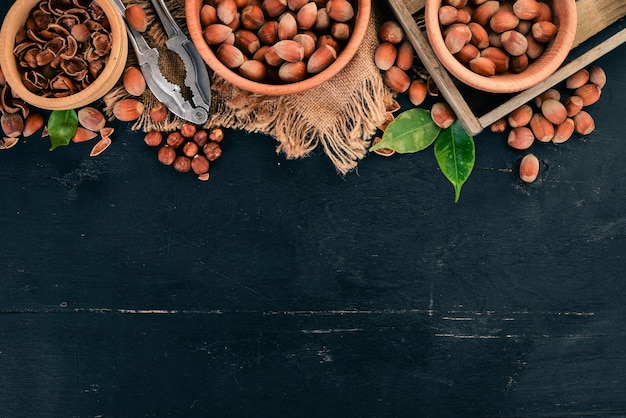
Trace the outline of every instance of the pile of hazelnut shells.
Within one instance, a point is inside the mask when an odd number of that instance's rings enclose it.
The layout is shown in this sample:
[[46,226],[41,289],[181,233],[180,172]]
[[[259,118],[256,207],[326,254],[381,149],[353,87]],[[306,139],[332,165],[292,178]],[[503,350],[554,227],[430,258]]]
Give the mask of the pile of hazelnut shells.
[[350,0],[206,0],[200,12],[200,18],[204,39],[224,65],[241,76],[256,82],[275,84],[295,83],[319,73],[329,67],[336,59],[352,34],[355,14],[355,8]]
[[485,76],[491,76],[507,72],[521,73],[535,60],[541,56],[547,45],[556,35],[558,29],[553,20],[553,14],[550,4],[535,0],[510,0],[506,1],[488,0],[444,0],[438,12],[439,22],[441,26],[445,44],[450,53],[456,57],[458,61],[476,73]]

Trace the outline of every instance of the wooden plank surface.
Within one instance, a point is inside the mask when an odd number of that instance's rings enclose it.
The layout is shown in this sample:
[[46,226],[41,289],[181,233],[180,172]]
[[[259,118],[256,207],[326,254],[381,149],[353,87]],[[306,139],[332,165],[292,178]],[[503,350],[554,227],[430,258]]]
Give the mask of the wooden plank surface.
[[[155,152],[124,124],[116,123],[112,146],[96,159],[88,156],[91,144],[74,144],[48,152],[49,140],[33,137],[0,154],[0,258],[0,417],[525,417],[620,417],[626,415],[626,255],[626,146],[622,124],[625,86],[626,44],[599,59],[609,78],[600,101],[588,109],[598,125],[594,134],[559,145],[537,143],[524,153],[507,147],[504,137],[485,132],[475,138],[477,163],[456,205],[453,189],[438,169],[431,151],[385,158],[370,154],[353,173],[341,178],[321,151],[295,162],[276,153],[273,138],[226,130],[223,157],[212,165],[210,182],[204,183],[158,164]],[[541,160],[540,180],[528,186],[517,179],[517,164],[527,151]]]

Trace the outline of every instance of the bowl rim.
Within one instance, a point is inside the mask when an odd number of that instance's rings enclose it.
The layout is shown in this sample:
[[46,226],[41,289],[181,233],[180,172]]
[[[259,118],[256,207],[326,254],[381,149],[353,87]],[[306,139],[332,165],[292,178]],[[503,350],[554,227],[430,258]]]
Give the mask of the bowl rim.
[[253,81],[241,76],[220,62],[202,36],[202,29],[200,21],[200,10],[204,0],[187,0],[185,7],[187,25],[191,40],[207,65],[222,78],[234,85],[249,92],[267,95],[281,95],[299,93],[315,87],[329,80],[341,71],[351,60],[359,49],[362,43],[368,28],[371,12],[371,0],[357,0],[357,7],[353,33],[345,48],[341,52],[333,63],[325,70],[313,76],[294,83],[280,84],[269,84]]
[[[128,41],[125,23],[121,15],[112,3],[108,0],[96,0],[108,18],[111,28],[112,45],[105,67],[102,72],[94,82],[82,90],[69,96],[56,98],[39,96],[26,88],[21,80],[21,74],[13,53],[16,32],[20,29],[31,11],[41,0],[22,0],[17,2],[8,10],[0,31],[0,45],[4,46],[0,52],[0,62],[8,84],[16,95],[29,104],[42,109],[51,110],[65,110],[78,108],[94,102],[104,96],[119,80],[126,66],[128,50]],[[19,25],[14,24],[21,21]]]
[[464,84],[479,90],[492,93],[513,93],[525,90],[538,84],[556,71],[566,59],[572,47],[576,33],[577,23],[577,12],[575,0],[552,0],[554,15],[559,28],[556,36],[548,45],[543,54],[520,74],[506,73],[489,77],[475,73],[458,61],[448,50],[444,42],[438,18],[438,10],[441,4],[441,0],[426,0],[425,7],[425,24],[429,42],[435,54],[443,66],[455,77]]

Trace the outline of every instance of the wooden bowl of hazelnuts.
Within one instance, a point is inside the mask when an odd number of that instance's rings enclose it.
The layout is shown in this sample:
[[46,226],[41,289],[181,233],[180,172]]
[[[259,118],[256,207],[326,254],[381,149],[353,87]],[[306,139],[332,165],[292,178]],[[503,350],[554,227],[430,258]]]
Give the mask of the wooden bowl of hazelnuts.
[[569,54],[576,34],[577,16],[575,0],[426,0],[425,15],[425,24],[429,42],[435,54],[444,67],[462,83],[482,91],[494,93],[515,93],[529,88],[544,80],[558,69]]
[[188,0],[185,7],[187,24],[191,39],[208,66],[225,80],[240,88],[251,92],[268,95],[282,95],[303,92],[326,82],[342,70],[350,61],[361,45],[369,23],[372,0]]

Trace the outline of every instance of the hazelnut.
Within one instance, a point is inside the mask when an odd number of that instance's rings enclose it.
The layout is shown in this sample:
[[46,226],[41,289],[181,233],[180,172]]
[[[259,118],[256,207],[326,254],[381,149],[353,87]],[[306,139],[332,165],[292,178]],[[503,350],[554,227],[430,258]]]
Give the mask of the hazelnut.
[[278,22],[273,20],[265,22],[257,32],[257,36],[258,36],[261,42],[267,45],[272,45],[278,41]]
[[410,78],[405,71],[396,66],[393,66],[383,73],[383,78],[384,84],[391,89],[399,93],[403,93],[407,91],[409,87],[411,82]]
[[188,156],[180,155],[175,158],[175,159],[173,163],[173,166],[175,170],[182,173],[189,172],[191,169],[191,160]]
[[552,140],[553,144],[558,144],[566,142],[572,135],[574,131],[575,127],[574,122],[572,118],[566,118],[560,125],[556,126],[554,136]]
[[237,5],[235,0],[220,0],[216,6],[216,11],[218,19],[225,25],[229,25],[235,20],[237,13]]
[[193,138],[193,137],[197,131],[197,126],[192,123],[186,122],[181,125],[180,130],[181,135],[186,138]]
[[259,5],[255,4],[250,4],[243,8],[240,19],[241,24],[243,28],[250,30],[258,30],[265,22],[265,17],[263,11]]
[[156,130],[150,130],[144,137],[144,142],[149,146],[155,147],[161,145],[163,139],[163,135],[160,131]]
[[427,89],[426,82],[421,79],[416,79],[411,81],[408,91],[408,97],[410,101],[414,106],[418,106],[422,104],[425,100],[427,96]]
[[199,146],[197,147],[203,147],[208,141],[208,134],[206,130],[202,129],[200,129],[195,133],[193,137],[193,141]]
[[293,40],[280,40],[275,44],[271,47],[282,60],[289,62],[295,62],[302,61],[304,57],[304,48],[297,42]]
[[184,144],[183,149],[183,154],[191,158],[197,154],[199,149],[198,146],[195,142],[192,141],[188,141]]
[[172,165],[174,162],[176,158],[176,151],[169,146],[167,145],[163,145],[159,150],[157,154],[158,161],[165,165]]
[[583,106],[589,106],[597,102],[601,95],[601,89],[596,84],[588,83],[575,90],[574,94],[582,98],[583,102]]
[[200,18],[201,26],[204,27],[214,23],[218,23],[217,13],[214,6],[208,4],[204,4],[200,11]]
[[507,119],[509,124],[512,128],[515,128],[528,125],[533,117],[533,108],[529,105],[526,104],[519,107],[513,111],[509,114]]
[[511,57],[509,65],[509,69],[514,73],[518,73],[518,74],[522,72],[528,67],[529,63],[529,58],[527,54],[522,54],[522,55]]
[[447,103],[443,102],[438,102],[432,105],[431,112],[431,117],[434,123],[442,129],[445,129],[452,125],[452,123],[457,119],[451,107]]
[[470,69],[478,74],[485,76],[491,76],[495,75],[496,71],[496,65],[493,60],[483,56],[481,56],[474,59],[469,62]]
[[498,33],[502,33],[509,30],[515,29],[519,23],[519,18],[511,11],[501,9],[493,15],[489,21],[489,25],[493,31]]
[[397,47],[397,53],[395,65],[405,71],[410,71],[413,67],[415,53],[413,47],[409,41],[404,41]]
[[267,69],[265,65],[261,62],[255,59],[247,60],[239,67],[239,74],[248,79],[255,81],[262,81],[266,78],[267,74]]
[[324,45],[317,49],[311,56],[307,62],[306,67],[307,72],[311,74],[315,74],[321,72],[327,68],[336,60],[337,56],[335,49],[328,45]]
[[500,48],[491,46],[482,50],[480,53],[481,57],[487,58],[493,62],[495,66],[495,73],[501,73],[509,70],[511,57],[506,52],[506,51]]
[[464,45],[461,49],[455,56],[459,62],[467,66],[468,66],[470,61],[476,57],[480,56],[480,52],[478,48],[474,45],[470,43]]
[[287,0],[288,8],[293,11],[297,11],[298,10],[302,7],[309,3],[309,0]]
[[505,131],[507,129],[508,125],[507,121],[505,118],[501,118],[490,125],[490,128],[491,132],[496,133],[501,133]]
[[486,27],[490,20],[496,12],[498,12],[500,5],[499,1],[495,0],[489,0],[481,3],[474,11],[472,15],[472,20],[477,23],[484,27]]
[[583,110],[576,114],[573,118],[575,129],[576,132],[582,135],[588,135],[595,130],[595,123],[593,119],[589,113]]
[[538,17],[541,12],[541,5],[535,0],[516,0],[513,6],[513,12],[519,19],[526,20],[532,20]]
[[561,95],[559,91],[553,88],[551,88],[542,93],[534,99],[536,107],[541,108],[543,101],[550,99],[553,99],[558,101],[561,99]]
[[330,18],[338,22],[346,22],[350,20],[354,17],[355,13],[354,9],[350,1],[346,0],[329,0],[326,4],[326,10]]
[[528,149],[533,143],[535,139],[533,133],[530,128],[526,127],[519,127],[511,130],[508,136],[507,141],[508,145],[515,149],[520,150]]
[[123,85],[126,91],[132,96],[141,96],[145,92],[146,88],[146,82],[142,72],[138,67],[130,66],[124,71],[123,76]]
[[544,101],[541,105],[541,111],[545,118],[549,121],[555,125],[561,124],[567,117],[567,111],[565,107],[562,103],[557,100],[553,99],[549,99]]
[[519,176],[522,181],[529,183],[531,183],[535,181],[539,173],[539,160],[535,155],[531,153],[524,156],[520,163],[519,172]]
[[296,17],[297,27],[301,29],[305,30],[309,29],[313,27],[316,21],[317,17],[317,5],[313,2],[309,2],[300,8],[297,12]]
[[115,103],[113,109],[113,113],[116,118],[121,121],[124,122],[134,121],[140,117],[144,110],[144,106],[143,103],[135,99],[130,98],[126,99],[122,99]]
[[550,142],[554,137],[555,132],[554,125],[550,122],[540,113],[535,113],[532,117],[530,121],[530,127],[536,139],[541,142]]
[[152,122],[156,124],[162,122],[166,119],[168,110],[163,103],[159,102],[151,108],[149,112],[149,116]]
[[285,13],[281,15],[278,21],[277,35],[279,40],[292,40],[294,36],[298,33],[298,25],[296,19],[293,14],[289,13]]
[[178,148],[182,146],[185,141],[185,139],[180,132],[181,131],[173,131],[167,135],[166,141],[167,145],[168,145],[173,148]]
[[469,43],[472,37],[472,33],[468,25],[458,23],[450,27],[446,32],[444,36],[444,42],[447,48],[451,54],[455,54],[459,52],[465,44]]
[[16,113],[3,113],[0,119],[1,123],[2,130],[7,137],[14,138],[19,137],[22,135],[24,127],[24,120],[20,114]]
[[404,32],[400,24],[395,21],[391,20],[385,22],[379,27],[378,34],[380,40],[384,42],[384,41],[389,42],[393,44],[399,44],[404,38]]
[[77,113],[78,121],[81,126],[94,132],[98,132],[105,126],[106,120],[103,114],[97,109],[93,107],[84,107],[79,109]]
[[597,85],[601,90],[605,86],[607,79],[606,75],[603,69],[596,65],[594,65],[588,68],[589,76],[589,82]]
[[546,43],[555,37],[557,30],[557,26],[553,23],[549,21],[539,21],[534,23],[532,27],[532,35],[537,41]]
[[374,56],[374,60],[375,64],[380,70],[385,71],[392,67],[395,63],[397,56],[397,50],[395,46],[389,42],[383,42],[378,45],[375,51]]
[[316,48],[316,43],[314,38],[309,34],[304,33],[300,33],[294,36],[293,40],[299,43],[304,49],[304,55],[305,59],[309,58]]
[[127,24],[132,28],[138,32],[143,32],[147,30],[148,21],[146,13],[142,6],[138,4],[133,4],[126,7],[125,12],[125,16]]
[[218,143],[222,141],[224,138],[224,132],[222,128],[217,127],[210,129],[209,138],[210,140]]
[[203,32],[203,36],[206,42],[210,45],[217,45],[227,40],[228,37],[233,34],[233,30],[226,25],[219,23],[215,23],[206,27]]
[[458,14],[458,10],[456,7],[449,5],[444,5],[439,8],[438,13],[439,23],[444,26],[449,25],[457,21]]
[[581,97],[575,95],[567,97],[563,103],[566,108],[568,117],[572,117],[578,113],[582,109],[584,105],[583,100]]
[[512,56],[519,56],[526,53],[528,46],[527,38],[522,34],[514,30],[510,30],[502,33],[501,37],[501,41],[504,49]]
[[231,69],[235,69],[242,65],[245,60],[245,56],[240,49],[233,45],[222,43],[218,48],[215,55],[225,66]]
[[280,15],[287,10],[288,6],[287,5],[287,0],[263,0],[262,4],[262,8],[269,17],[276,17]]
[[307,69],[307,64],[302,61],[296,62],[287,62],[281,65],[278,72],[279,79],[283,81],[288,83],[292,83],[302,81],[306,77]]
[[214,142],[208,142],[203,148],[203,152],[208,160],[210,161],[214,161],[218,159],[222,154],[222,152],[221,148],[218,143]]
[[209,170],[209,165],[210,165],[208,160],[205,156],[201,155],[197,154],[199,155],[195,155],[191,161],[191,168],[194,172],[196,174],[200,175],[208,172]]
[[9,149],[13,147],[18,143],[20,138],[18,137],[2,137],[4,138],[0,138],[0,150],[4,150]]
[[571,75],[567,78],[565,84],[566,88],[574,90],[586,84],[589,80],[590,76],[589,71],[583,68]]
[[235,40],[235,46],[241,50],[245,54],[249,56],[257,52],[261,48],[261,43],[257,35],[253,32],[249,30],[241,29],[234,32]]
[[488,33],[483,26],[475,22],[468,23],[468,27],[471,33],[471,38],[470,42],[474,45],[479,49],[483,49],[489,47],[489,37]]

